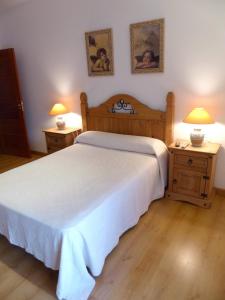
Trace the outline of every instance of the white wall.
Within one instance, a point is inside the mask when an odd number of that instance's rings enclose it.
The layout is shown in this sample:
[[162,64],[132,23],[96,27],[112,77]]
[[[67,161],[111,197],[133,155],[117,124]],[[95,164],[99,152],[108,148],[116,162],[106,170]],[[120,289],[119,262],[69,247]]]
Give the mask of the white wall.
[[[106,0],[32,0],[5,13],[0,21],[0,25],[3,35],[3,47],[14,47],[16,51],[24,101],[26,113],[26,119],[30,142],[32,149],[40,151],[45,151],[45,141],[40,129],[54,125],[54,121],[47,113],[53,103],[57,100],[63,100],[68,103],[72,110],[79,113],[79,93],[83,90],[87,92],[90,105],[96,105],[116,92],[125,92],[135,96],[150,106],[161,109],[165,109],[165,96],[168,90],[174,91],[176,96],[176,122],[175,133],[176,137],[188,137],[189,127],[181,122],[185,115],[195,106],[204,106],[215,118],[218,123],[213,125],[209,125],[208,138],[212,141],[220,142],[223,146],[220,152],[215,183],[217,187],[225,188],[225,178],[224,174],[225,160],[225,54],[225,0],[114,0],[110,1]],[[165,17],[165,73],[145,74],[132,75],[130,69],[130,53],[129,24],[136,22]],[[87,71],[84,32],[94,30],[109,28],[113,28],[113,34],[115,69],[115,76],[88,78]]]

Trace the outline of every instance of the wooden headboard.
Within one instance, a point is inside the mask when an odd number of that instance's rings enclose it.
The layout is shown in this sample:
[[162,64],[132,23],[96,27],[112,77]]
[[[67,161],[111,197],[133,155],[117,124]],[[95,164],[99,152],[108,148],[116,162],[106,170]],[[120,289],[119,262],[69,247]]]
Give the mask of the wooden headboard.
[[173,142],[173,130],[174,108],[174,94],[171,92],[168,93],[166,99],[166,112],[152,109],[142,103],[138,100],[131,96],[126,94],[118,94],[110,98],[98,106],[89,108],[88,105],[87,95],[83,92],[80,96],[81,102],[81,110],[83,126],[83,131],[91,130],[133,135],[147,136],[159,139],[163,141],[168,145]]

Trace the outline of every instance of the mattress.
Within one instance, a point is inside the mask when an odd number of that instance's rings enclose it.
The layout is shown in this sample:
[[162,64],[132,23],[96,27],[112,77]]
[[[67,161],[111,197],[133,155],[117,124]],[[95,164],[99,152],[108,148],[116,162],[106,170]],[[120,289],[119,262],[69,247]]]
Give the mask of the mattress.
[[59,271],[59,275],[57,287],[57,297],[61,300],[83,300],[87,299],[94,287],[95,283],[93,276],[97,276],[101,273],[106,257],[118,243],[120,237],[126,230],[135,225],[142,214],[147,210],[150,203],[155,199],[162,197],[164,193],[164,186],[159,162],[156,156],[140,153],[104,148],[86,144],[77,144],[63,150],[23,166],[1,174],[0,179],[0,233],[6,237],[11,243],[21,247],[41,261],[48,267]]

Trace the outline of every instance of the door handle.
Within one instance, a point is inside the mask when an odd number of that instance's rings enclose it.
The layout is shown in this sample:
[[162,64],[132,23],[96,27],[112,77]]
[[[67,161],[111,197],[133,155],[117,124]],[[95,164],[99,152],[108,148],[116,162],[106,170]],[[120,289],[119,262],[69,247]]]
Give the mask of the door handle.
[[24,108],[22,100],[19,104],[18,102],[17,108],[18,106],[18,110],[23,111],[24,111]]

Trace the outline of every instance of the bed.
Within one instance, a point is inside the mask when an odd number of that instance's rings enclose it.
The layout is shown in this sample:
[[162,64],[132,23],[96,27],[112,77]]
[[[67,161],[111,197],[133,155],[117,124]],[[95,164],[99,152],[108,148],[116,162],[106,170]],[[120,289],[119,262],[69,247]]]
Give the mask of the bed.
[[136,224],[141,216],[149,208],[150,202],[163,196],[167,180],[167,150],[165,144],[172,142],[172,136],[174,105],[174,97],[172,93],[167,94],[167,108],[165,112],[153,110],[144,105],[136,99],[127,95],[116,95],[97,107],[89,109],[86,94],[81,93],[81,107],[83,123],[83,133],[77,139],[75,144],[65,149],[23,166],[0,175],[0,233],[6,237],[11,243],[21,247],[41,261],[48,267],[55,270],[59,270],[57,289],[57,297],[61,300],[84,300],[88,298],[95,285],[94,277],[101,273],[106,257],[118,243],[120,236],[127,230]]

